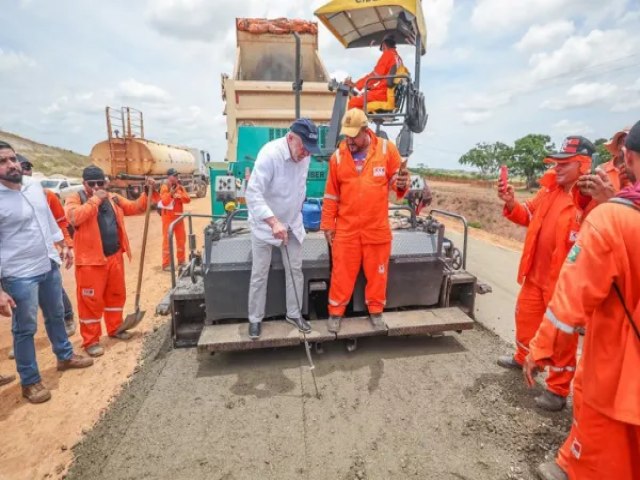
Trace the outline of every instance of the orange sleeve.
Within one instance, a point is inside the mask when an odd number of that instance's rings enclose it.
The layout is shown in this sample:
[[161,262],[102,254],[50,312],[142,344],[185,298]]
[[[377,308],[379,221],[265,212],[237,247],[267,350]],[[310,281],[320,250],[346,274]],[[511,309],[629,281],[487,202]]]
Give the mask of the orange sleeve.
[[65,213],[68,220],[75,228],[90,219],[97,217],[98,213],[98,208],[101,202],[97,197],[93,196],[87,199],[86,203],[82,204],[78,193],[75,193],[67,198],[64,208]]
[[[147,195],[144,191],[137,200],[133,201],[127,199],[120,195],[114,194],[112,198],[116,199],[117,204],[121,207],[125,216],[137,215],[145,212],[147,205]],[[151,202],[158,201],[160,197],[157,192],[153,191]]]
[[585,326],[595,310],[610,293],[614,279],[619,275],[616,257],[610,243],[594,225],[604,225],[607,213],[606,209],[596,209],[583,224],[578,237],[563,266],[552,298],[549,304],[541,326],[530,344],[530,349],[533,359],[541,366],[557,364],[559,358],[565,357],[568,350],[575,347],[575,328]]
[[160,190],[159,194],[160,200],[161,205],[165,207],[169,206],[173,200],[170,190],[167,184],[162,184]]
[[60,201],[56,195],[49,190],[45,190],[49,207],[58,226],[63,234],[65,243],[69,248],[73,247],[73,241],[68,231],[69,223],[66,217],[64,209]]
[[386,50],[381,56],[378,61],[372,72],[366,75],[360,79],[356,82],[356,86],[359,90],[363,90],[367,79],[373,76],[384,76],[388,75],[396,61],[394,51],[390,50]]
[[182,202],[184,204],[190,203],[191,199],[190,195],[182,185],[179,185],[177,188],[176,195],[177,193],[178,197]]
[[387,140],[387,175],[389,179],[391,189],[395,192],[398,200],[402,199],[406,193],[408,189],[399,190],[396,183],[398,171],[399,171],[402,159],[396,146],[391,142]]
[[503,210],[503,216],[514,223],[523,226],[528,226],[533,215],[542,198],[546,195],[546,190],[541,189],[533,199],[524,202],[524,204],[516,201],[516,204],[513,209],[509,212],[505,206]]
[[337,165],[336,154],[334,153],[330,159],[323,201],[320,230],[335,230],[338,211],[338,206],[340,198],[340,187],[337,176]]

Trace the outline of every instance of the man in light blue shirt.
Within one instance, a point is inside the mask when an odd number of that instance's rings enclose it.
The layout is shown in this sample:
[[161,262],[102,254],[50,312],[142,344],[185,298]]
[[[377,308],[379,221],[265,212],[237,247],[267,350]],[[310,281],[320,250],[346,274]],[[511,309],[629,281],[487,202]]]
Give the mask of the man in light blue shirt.
[[42,309],[47,333],[58,361],[57,369],[61,371],[73,368],[84,368],[93,364],[93,360],[74,354],[72,347],[65,330],[62,297],[62,285],[59,266],[63,260],[69,269],[73,263],[73,257],[63,240],[63,236],[52,215],[40,184],[29,177],[23,177],[21,166],[12,147],[4,142],[0,142],[0,240],[0,315],[12,318],[12,329],[16,366],[21,379],[23,396],[32,403],[43,403],[50,399],[51,394],[42,383],[36,359],[34,336],[36,331],[38,306]]

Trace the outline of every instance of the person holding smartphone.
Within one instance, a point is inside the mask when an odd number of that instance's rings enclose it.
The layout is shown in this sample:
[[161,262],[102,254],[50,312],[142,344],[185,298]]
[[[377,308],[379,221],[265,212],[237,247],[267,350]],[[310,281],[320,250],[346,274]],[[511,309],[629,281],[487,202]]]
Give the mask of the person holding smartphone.
[[393,190],[399,199],[403,198],[410,184],[409,172],[395,145],[390,141],[378,137],[368,127],[368,118],[361,109],[350,109],[343,118],[341,132],[346,138],[341,142],[330,160],[322,210],[321,227],[332,252],[332,267],[328,309],[329,313],[328,331],[339,332],[342,317],[352,295],[357,276],[362,265],[366,278],[365,299],[373,326],[382,329],[385,325],[382,314],[386,300],[387,279],[392,237],[388,216],[389,191]]

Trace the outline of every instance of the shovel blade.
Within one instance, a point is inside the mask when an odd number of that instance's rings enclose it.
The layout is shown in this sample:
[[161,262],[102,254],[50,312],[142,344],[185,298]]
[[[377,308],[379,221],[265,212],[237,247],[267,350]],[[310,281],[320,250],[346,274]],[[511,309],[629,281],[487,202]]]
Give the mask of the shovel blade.
[[129,330],[133,328],[139,324],[145,315],[145,311],[138,310],[134,313],[128,314],[119,328],[118,327],[117,333],[120,333],[124,331]]

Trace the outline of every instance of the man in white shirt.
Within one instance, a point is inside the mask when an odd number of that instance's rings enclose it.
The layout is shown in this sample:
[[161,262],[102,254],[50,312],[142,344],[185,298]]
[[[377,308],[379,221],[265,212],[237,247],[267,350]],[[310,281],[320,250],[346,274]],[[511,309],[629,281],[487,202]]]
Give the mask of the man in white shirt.
[[[280,248],[285,269],[287,311],[285,320],[305,332],[311,331],[310,325],[302,317],[299,304],[302,300],[303,286],[302,259],[302,245],[305,235],[301,212],[306,193],[306,181],[311,154],[319,154],[317,126],[310,120],[303,118],[294,121],[285,137],[271,141],[262,147],[258,155],[246,189],[246,201],[249,212],[252,244],[252,269],[248,300],[249,324],[249,336],[253,339],[259,338],[261,331],[261,322],[265,314],[267,284],[273,245]],[[295,280],[295,287],[292,281],[292,275]]]
[[52,215],[40,184],[27,176],[23,177],[20,164],[12,147],[8,143],[0,142],[0,242],[0,315],[12,318],[12,329],[16,366],[21,379],[23,396],[33,403],[44,403],[51,398],[50,391],[43,386],[37,364],[34,337],[36,331],[38,306],[42,309],[48,336],[57,359],[57,369],[61,371],[73,368],[84,368],[93,364],[92,360],[75,354],[65,330],[61,275],[59,269],[61,258],[69,269],[73,263],[73,257],[63,240],[63,236]]

